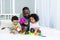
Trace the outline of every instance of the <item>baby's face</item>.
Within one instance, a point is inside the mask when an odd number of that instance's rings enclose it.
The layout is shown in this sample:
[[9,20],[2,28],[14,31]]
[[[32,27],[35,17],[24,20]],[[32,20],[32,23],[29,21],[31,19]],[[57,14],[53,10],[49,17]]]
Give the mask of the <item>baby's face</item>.
[[30,21],[31,23],[35,23],[35,19],[32,17],[30,17]]
[[18,20],[13,20],[13,22],[12,20],[13,24],[17,24],[18,22]]

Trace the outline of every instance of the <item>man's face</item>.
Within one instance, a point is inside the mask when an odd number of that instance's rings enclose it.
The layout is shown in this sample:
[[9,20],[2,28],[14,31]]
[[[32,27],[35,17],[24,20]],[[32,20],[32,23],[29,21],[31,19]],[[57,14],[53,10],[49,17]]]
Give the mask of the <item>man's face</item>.
[[24,10],[23,13],[24,16],[27,17],[28,17],[30,12],[28,11],[30,10]]

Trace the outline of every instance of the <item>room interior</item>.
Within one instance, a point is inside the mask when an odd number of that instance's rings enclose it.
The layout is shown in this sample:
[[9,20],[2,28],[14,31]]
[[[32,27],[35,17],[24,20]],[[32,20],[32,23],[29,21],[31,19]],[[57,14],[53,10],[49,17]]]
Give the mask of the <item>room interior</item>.
[[45,37],[39,37],[31,35],[21,35],[19,34],[15,35],[9,34],[8,30],[9,31],[8,29],[2,30],[0,29],[0,38],[1,36],[0,40],[8,40],[6,39],[11,40],[39,40],[37,39],[42,40],[60,40],[60,0],[0,0],[0,28],[5,27],[9,27],[8,26],[7,24],[11,23],[11,17],[15,15],[19,17],[20,15],[21,12],[22,14],[22,8],[25,7],[29,7],[31,13],[35,13],[39,16],[40,20],[38,22],[39,24],[43,35],[47,36]]

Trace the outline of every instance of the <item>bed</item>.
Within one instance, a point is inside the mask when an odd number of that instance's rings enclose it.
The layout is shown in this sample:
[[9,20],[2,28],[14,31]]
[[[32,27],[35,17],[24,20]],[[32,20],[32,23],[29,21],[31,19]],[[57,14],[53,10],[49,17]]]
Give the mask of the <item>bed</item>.
[[47,37],[35,36],[31,35],[27,35],[15,34],[11,34],[9,33],[9,29],[7,28],[3,30],[0,29],[0,40],[60,40],[60,30],[55,29],[47,27],[43,27],[41,26],[40,30],[41,30],[43,35]]

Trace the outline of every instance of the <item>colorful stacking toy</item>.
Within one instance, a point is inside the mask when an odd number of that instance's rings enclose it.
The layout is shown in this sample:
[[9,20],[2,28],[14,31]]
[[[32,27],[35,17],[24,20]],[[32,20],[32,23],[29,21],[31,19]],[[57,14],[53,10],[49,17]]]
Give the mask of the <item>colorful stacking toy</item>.
[[24,24],[26,21],[26,19],[24,18],[20,18],[20,24]]

